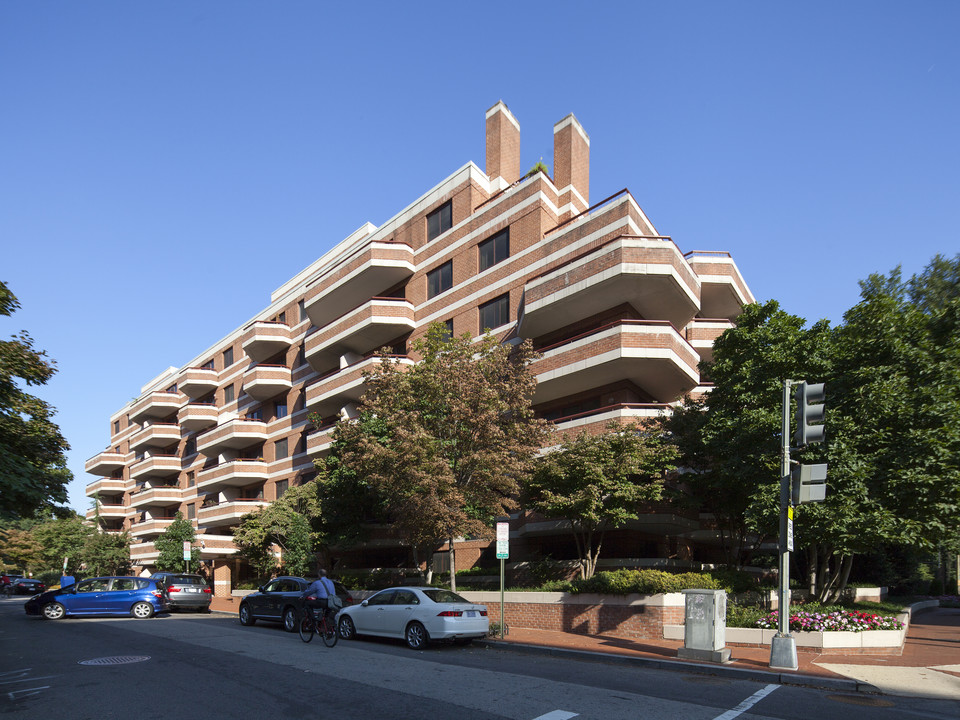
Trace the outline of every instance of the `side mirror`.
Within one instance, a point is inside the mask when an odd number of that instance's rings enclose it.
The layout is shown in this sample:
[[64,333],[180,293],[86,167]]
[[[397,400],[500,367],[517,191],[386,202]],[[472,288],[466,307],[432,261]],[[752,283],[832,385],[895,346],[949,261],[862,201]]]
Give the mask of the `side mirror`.
[[259,586],[258,591],[262,593],[266,590],[264,590],[265,586],[264,585],[260,585],[262,586]]
[[368,606],[368,600],[364,599],[361,603],[361,606],[366,607]]

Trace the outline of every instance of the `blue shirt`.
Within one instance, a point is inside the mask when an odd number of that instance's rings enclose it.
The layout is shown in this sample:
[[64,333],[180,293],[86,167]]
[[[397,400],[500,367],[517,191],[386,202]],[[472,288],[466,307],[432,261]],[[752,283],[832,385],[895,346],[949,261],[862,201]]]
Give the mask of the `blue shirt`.
[[318,598],[325,599],[336,593],[332,581],[325,577],[324,578],[320,578],[311,583],[305,591],[309,593],[315,593]]

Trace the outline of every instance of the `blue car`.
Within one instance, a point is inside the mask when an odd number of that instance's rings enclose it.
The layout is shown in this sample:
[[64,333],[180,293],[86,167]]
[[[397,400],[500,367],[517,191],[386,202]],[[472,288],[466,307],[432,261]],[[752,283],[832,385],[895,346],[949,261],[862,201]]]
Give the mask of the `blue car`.
[[140,619],[151,618],[155,613],[169,610],[164,586],[155,579],[135,577],[98,577],[83,580],[59,589],[50,590],[31,597],[24,605],[27,615],[39,615],[48,620],[55,620],[70,616],[115,615],[129,615]]

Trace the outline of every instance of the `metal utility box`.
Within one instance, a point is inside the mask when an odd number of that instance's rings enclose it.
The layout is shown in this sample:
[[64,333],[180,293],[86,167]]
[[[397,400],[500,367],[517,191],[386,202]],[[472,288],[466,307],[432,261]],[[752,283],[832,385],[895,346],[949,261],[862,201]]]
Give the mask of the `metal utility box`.
[[731,660],[731,650],[725,647],[726,590],[689,589],[684,591],[685,604],[684,646],[678,650],[678,657],[682,658],[723,663]]

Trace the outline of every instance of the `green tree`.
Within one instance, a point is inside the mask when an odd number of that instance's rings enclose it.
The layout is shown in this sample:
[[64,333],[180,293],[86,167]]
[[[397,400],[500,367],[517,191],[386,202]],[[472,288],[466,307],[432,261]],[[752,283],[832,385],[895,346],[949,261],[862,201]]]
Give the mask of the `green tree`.
[[[307,484],[289,489],[275,502],[254,512],[244,515],[234,533],[234,540],[239,552],[261,575],[265,575],[281,566],[291,573],[297,575],[305,575],[313,570],[316,560],[313,549],[317,537],[311,526],[311,520],[319,515],[316,482]],[[281,560],[276,558],[274,547],[279,547]]]
[[639,516],[644,504],[661,498],[665,474],[675,469],[674,463],[678,455],[676,447],[666,442],[662,433],[655,428],[644,427],[634,424],[622,426],[613,423],[604,434],[593,436],[582,433],[571,439],[565,439],[558,450],[549,453],[539,460],[533,473],[524,483],[523,496],[524,505],[548,517],[564,519],[568,522],[576,543],[582,578],[590,578],[594,574],[601,551],[605,531],[620,527]]
[[735,327],[725,332],[713,345],[714,362],[701,364],[701,371],[715,383],[707,397],[687,400],[664,422],[681,451],[683,467],[695,471],[684,475],[683,493],[677,500],[712,515],[727,564],[741,567],[758,547],[778,532],[783,380],[824,378],[829,366],[830,332],[827,322],[820,322],[807,330],[804,319],[784,312],[775,301],[746,306]]
[[191,542],[191,562],[195,568],[200,558],[200,550],[194,543],[196,539],[196,533],[192,523],[183,516],[182,512],[178,512],[174,520],[155,541],[155,547],[159,553],[155,564],[158,571],[180,571],[184,569],[185,565],[183,554],[183,542]]
[[87,539],[82,550],[82,555],[85,573],[90,576],[109,575],[124,575],[130,573],[130,537],[126,532],[118,533],[94,532]]
[[88,540],[96,531],[78,514],[74,513],[68,517],[50,519],[37,523],[32,530],[32,534],[41,547],[45,569],[62,572],[64,559],[67,558],[67,574],[75,574],[83,561],[83,550]]
[[4,564],[17,570],[33,572],[42,568],[43,562],[43,548],[37,541],[30,529],[14,526],[10,526],[0,531],[0,557],[4,559]]
[[[52,420],[55,410],[47,403],[21,389],[21,382],[28,386],[43,385],[55,373],[55,362],[46,358],[46,352],[34,350],[32,338],[24,331],[6,341],[0,341],[0,518],[32,517],[37,511],[67,502],[66,486],[73,478],[66,466],[65,452],[69,446]],[[0,315],[10,316],[20,305],[5,283],[0,282]]]
[[410,348],[419,361],[411,366],[383,354],[374,368],[364,375],[368,388],[360,404],[360,422],[339,422],[337,432],[345,450],[339,460],[343,468],[363,480],[381,500],[397,535],[413,548],[431,553],[445,540],[450,543],[451,587],[456,588],[454,538],[462,536],[489,537],[495,518],[515,509],[520,478],[529,470],[544,433],[544,424],[534,416],[531,403],[536,383],[528,368],[535,355],[528,341],[514,346],[502,344],[488,334],[475,343],[468,335],[450,338],[444,325],[435,322]]

